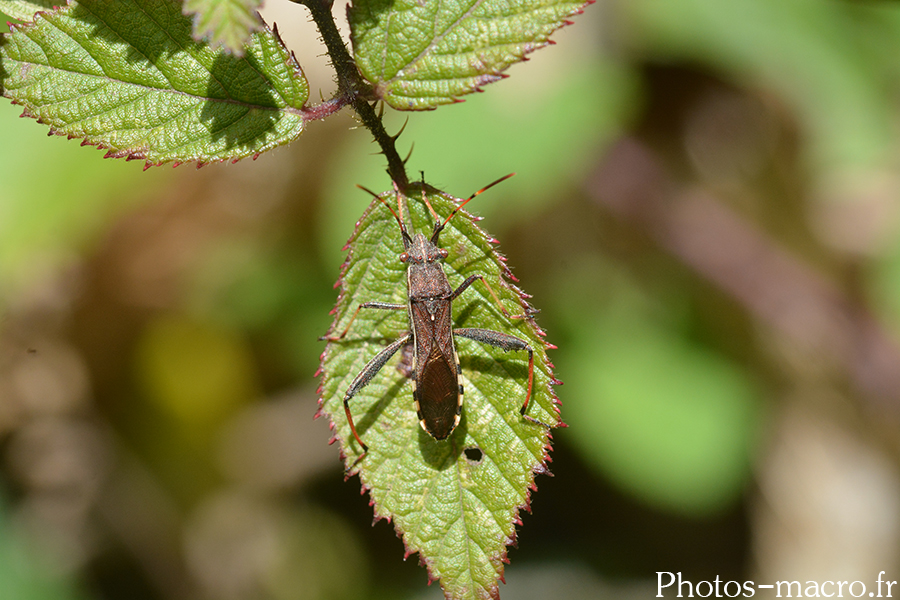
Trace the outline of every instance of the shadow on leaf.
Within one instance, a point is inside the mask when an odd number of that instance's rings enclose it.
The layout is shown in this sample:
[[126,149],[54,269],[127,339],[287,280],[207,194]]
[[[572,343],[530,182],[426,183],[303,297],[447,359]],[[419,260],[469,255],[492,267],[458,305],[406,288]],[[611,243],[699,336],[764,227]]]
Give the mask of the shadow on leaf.
[[528,363],[527,356],[523,359],[512,355],[506,356],[501,355],[496,357],[464,355],[464,351],[460,350],[460,363],[464,372],[469,371],[490,374],[518,382],[527,382],[528,372]]
[[244,57],[236,57],[222,50],[212,50],[207,44],[193,40],[191,19],[182,14],[179,3],[121,0],[114,9],[97,0],[82,0],[68,10],[67,17],[89,27],[89,37],[103,40],[107,46],[103,68],[110,78],[128,84],[145,86],[152,92],[196,99],[195,108],[188,111],[173,109],[173,118],[163,126],[192,129],[191,118],[200,120],[192,126],[205,128],[215,154],[229,154],[235,148],[252,151],[273,131],[278,120],[280,107],[272,85],[265,75],[270,69],[261,64],[250,48]]
[[207,97],[200,114],[201,121],[205,123],[214,143],[223,141],[227,149],[238,147],[253,148],[259,146],[269,132],[274,130],[279,117],[279,108],[272,89],[261,73],[266,70],[249,50],[243,58],[219,51],[210,70],[207,89]]
[[446,470],[456,463],[463,449],[463,444],[468,430],[465,406],[461,415],[461,421],[449,438],[444,440],[436,440],[420,427],[418,433],[418,441],[421,454],[426,464],[439,471]]
[[[401,391],[407,382],[406,378],[398,376],[396,380],[387,391],[368,411],[358,417],[354,414],[354,419],[357,431],[362,438],[366,432],[380,418],[382,414],[391,403],[395,401],[403,401],[403,395]],[[412,404],[412,394],[408,394],[408,401]],[[351,399],[351,413],[353,408]]]
[[381,15],[393,9],[396,0],[365,0],[352,3],[348,11],[348,17],[352,24],[352,31],[368,30],[378,26],[382,19]]

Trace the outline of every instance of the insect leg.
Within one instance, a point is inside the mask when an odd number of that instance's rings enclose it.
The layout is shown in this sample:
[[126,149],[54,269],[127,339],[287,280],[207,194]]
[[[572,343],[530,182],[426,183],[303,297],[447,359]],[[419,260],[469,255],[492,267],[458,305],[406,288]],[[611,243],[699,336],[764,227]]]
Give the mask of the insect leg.
[[520,410],[520,415],[529,421],[551,429],[551,426],[527,415],[526,413],[532,394],[534,374],[534,360],[532,347],[525,341],[517,337],[507,334],[490,330],[473,328],[459,328],[453,330],[453,335],[459,336],[500,348],[506,351],[519,350],[524,350],[528,352],[529,359],[528,372],[528,387],[525,401]]
[[355,320],[361,309],[366,308],[371,308],[391,310],[404,310],[408,307],[404,304],[397,304],[374,301],[372,302],[366,302],[359,305],[345,328],[339,336],[323,336],[318,339],[321,341],[338,341],[344,338],[348,332],[352,324]]
[[346,415],[354,437],[363,449],[363,456],[367,453],[368,447],[360,438],[355,427],[349,408],[349,401],[359,390],[366,386],[385,364],[397,351],[411,340],[413,334],[407,334],[385,348],[374,357],[360,372],[353,381],[344,396],[343,403]]
[[480,279],[484,284],[502,313],[509,319],[518,319],[529,318],[539,311],[530,311],[523,315],[511,315],[502,304],[492,288],[480,273],[468,277],[457,289],[453,291],[450,297],[451,302],[457,297],[475,281]]

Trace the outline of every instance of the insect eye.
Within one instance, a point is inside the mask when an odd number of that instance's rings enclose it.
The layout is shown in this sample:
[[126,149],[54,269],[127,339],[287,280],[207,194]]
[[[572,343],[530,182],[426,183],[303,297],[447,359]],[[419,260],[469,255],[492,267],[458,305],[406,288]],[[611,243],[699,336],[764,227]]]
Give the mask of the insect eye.
[[443,258],[447,258],[448,254],[448,250],[444,248],[440,248],[439,251],[440,256]]
[[408,253],[404,252],[399,255],[399,260],[403,263],[407,262],[409,257]]

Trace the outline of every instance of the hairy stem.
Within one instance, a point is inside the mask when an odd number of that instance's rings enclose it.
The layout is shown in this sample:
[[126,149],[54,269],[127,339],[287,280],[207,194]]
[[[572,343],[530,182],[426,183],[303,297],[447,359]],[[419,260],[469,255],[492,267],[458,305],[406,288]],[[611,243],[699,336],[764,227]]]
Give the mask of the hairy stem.
[[371,95],[371,89],[361,77],[354,61],[341,38],[331,11],[331,2],[327,0],[292,0],[306,6],[310,11],[313,19],[322,37],[338,79],[338,95],[345,98],[358,114],[364,126],[371,132],[386,158],[388,163],[388,174],[402,191],[408,186],[408,180],[404,162],[396,150],[395,138],[387,133],[381,119],[368,99]]

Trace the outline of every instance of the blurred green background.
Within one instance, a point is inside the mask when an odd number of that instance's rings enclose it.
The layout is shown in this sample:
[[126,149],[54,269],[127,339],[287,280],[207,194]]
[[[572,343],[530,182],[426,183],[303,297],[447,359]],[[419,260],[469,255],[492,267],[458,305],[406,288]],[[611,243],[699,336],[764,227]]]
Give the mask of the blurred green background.
[[[657,571],[681,572],[691,580],[873,580],[880,570],[900,579],[900,162],[900,4],[895,2],[795,0],[599,0],[502,82],[435,112],[387,117],[403,152],[414,146],[408,169],[449,192],[463,197],[509,171],[519,174],[473,203],[536,307],[552,344],[566,429],[554,432],[553,477],[540,477],[501,591],[503,598],[653,598]],[[7,103],[0,105],[0,558],[0,599],[245,600],[441,598],[385,521],[371,526],[372,512],[355,479],[344,483],[337,451],[316,412],[316,371],[345,242],[370,198],[354,187],[389,188],[381,155],[348,113],[315,124],[293,145],[235,165],[150,169],[56,138]],[[269,0],[265,9],[325,97],[332,80],[302,6]]]

